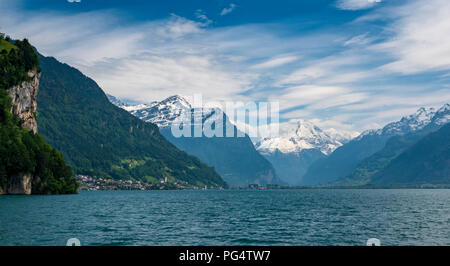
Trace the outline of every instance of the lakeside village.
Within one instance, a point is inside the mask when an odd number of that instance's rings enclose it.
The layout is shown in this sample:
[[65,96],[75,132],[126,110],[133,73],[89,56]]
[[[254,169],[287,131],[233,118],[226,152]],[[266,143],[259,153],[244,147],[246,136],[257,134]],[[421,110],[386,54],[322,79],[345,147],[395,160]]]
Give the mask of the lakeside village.
[[[175,182],[171,182],[166,178],[158,180],[156,183],[147,183],[139,181],[127,180],[119,180],[100,178],[95,178],[83,175],[78,175],[75,177],[79,185],[79,190],[91,191],[104,190],[143,190],[141,191],[150,190],[208,190],[206,189],[221,190],[225,188],[219,187],[204,187],[194,186],[182,181]],[[369,185],[356,187],[329,187],[323,186],[315,187],[293,186],[283,186],[272,184],[270,184],[263,186],[256,184],[251,184],[247,186],[235,187],[231,187],[228,189],[237,190],[259,190],[282,189],[318,189],[323,188],[360,189],[381,189],[404,188],[427,189],[450,189],[450,184],[445,184],[439,185],[433,184],[429,184],[417,186],[373,186]]]
[[[169,182],[167,178],[162,178],[158,180],[158,183],[147,183],[139,181],[127,180],[119,180],[99,178],[94,178],[89,176],[83,175],[78,175],[75,177],[80,186],[79,190],[95,191],[100,190],[176,190],[191,189],[195,190],[216,189],[224,189],[221,187],[218,188],[214,187],[200,187],[191,185],[186,183],[176,182]],[[257,184],[251,184],[246,187],[235,187],[231,189],[253,189],[257,190],[272,189],[280,188],[278,185],[273,185],[261,186]]]

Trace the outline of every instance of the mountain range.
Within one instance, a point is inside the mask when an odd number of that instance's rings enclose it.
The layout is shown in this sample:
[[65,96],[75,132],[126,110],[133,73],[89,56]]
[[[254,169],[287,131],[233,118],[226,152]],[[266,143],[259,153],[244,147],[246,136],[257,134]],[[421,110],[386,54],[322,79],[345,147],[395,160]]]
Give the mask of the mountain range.
[[[155,184],[166,183],[182,188],[205,187],[216,188],[232,186],[279,184],[318,186],[358,186],[373,185],[386,186],[446,185],[450,184],[450,105],[446,104],[439,109],[421,108],[415,113],[375,130],[369,130],[360,134],[320,128],[311,122],[299,119],[282,125],[280,136],[257,140],[254,145],[248,135],[237,136],[240,132],[220,108],[195,108],[186,98],[176,95],[161,101],[156,101],[145,104],[129,104],[105,93],[94,81],[76,69],[53,58],[39,55],[26,40],[12,42],[1,39],[0,114],[0,162],[0,194],[61,193],[76,193],[77,185],[71,174],[81,174],[96,177],[142,181]],[[225,134],[227,125],[231,125],[234,136],[219,137],[202,135],[193,137],[175,137],[172,131],[174,122],[185,118],[185,114],[192,115],[183,121],[183,128],[195,115],[203,123]],[[195,131],[192,125],[188,131]],[[218,121],[226,121],[223,126]]]
[[[192,104],[185,98],[177,95],[168,98],[162,101],[135,105],[126,103],[110,95],[109,100],[114,104],[144,121],[158,125],[160,129],[161,134],[178,148],[188,153],[197,157],[207,164],[215,168],[225,181],[232,186],[246,186],[250,184],[257,184],[261,185],[282,183],[277,176],[276,172],[270,163],[260,154],[256,150],[252,142],[248,136],[238,137],[237,134],[238,129],[233,125],[234,137],[208,137],[203,135],[200,137],[174,137],[171,131],[171,124],[184,113],[193,114],[197,112],[202,115],[202,122],[210,121],[213,124],[215,119],[221,118],[228,123],[231,123],[226,114],[220,108],[193,108]],[[223,129],[225,133],[225,125]]]
[[450,123],[447,123],[440,129],[427,135],[411,146],[394,159],[385,167],[375,174],[371,181],[372,184],[431,184],[446,185],[450,184]]
[[120,108],[110,103],[107,97],[99,86],[91,79],[69,65],[61,63],[54,58],[39,55],[39,60],[42,73],[37,102],[38,106],[37,122],[41,133],[49,143],[60,151],[72,168],[75,174],[81,174],[105,178],[138,180],[151,183],[158,183],[162,179],[166,179],[169,183],[187,186],[227,187],[226,183],[213,168],[206,165],[197,158],[179,150],[161,135],[157,126],[151,123],[146,123]]
[[[224,179],[232,185],[245,185],[253,182],[258,184],[277,183],[292,185],[358,186],[372,184],[384,185],[393,184],[394,180],[384,177],[389,175],[390,166],[397,158],[422,139],[432,133],[438,130],[450,120],[450,109],[448,104],[437,110],[430,108],[420,108],[416,113],[404,117],[398,121],[390,123],[380,129],[366,131],[361,134],[354,132],[339,131],[334,129],[321,129],[312,122],[299,119],[282,125],[279,137],[265,138],[255,141],[254,145],[256,149],[273,167],[279,179],[266,180],[263,172],[262,179],[254,179],[254,172],[259,170],[248,166],[263,165],[254,162],[260,160],[259,156],[254,156],[255,152],[248,136],[239,142],[236,138],[174,138],[170,130],[170,125],[184,112],[193,112],[194,109],[186,99],[180,96],[172,96],[160,102],[153,102],[146,104],[127,104],[109,95],[110,101],[145,121],[157,124],[165,137],[179,148],[198,157],[210,165],[215,167]],[[212,119],[218,115],[223,115],[224,119],[228,119],[220,109],[214,108],[206,108],[202,110],[203,120]],[[445,173],[445,170],[436,170],[440,173]],[[239,163],[232,158],[240,158]],[[243,168],[251,170],[247,173]],[[394,182],[400,183],[400,179]],[[247,155],[251,153],[254,157]]]
[[380,129],[366,131],[348,143],[340,147],[327,157],[314,162],[310,167],[304,177],[304,185],[320,185],[333,183],[339,185],[362,185],[372,183],[372,176],[379,175],[379,171],[385,168],[389,163],[412,145],[427,135],[437,130],[450,121],[450,106],[447,104],[436,110],[433,108],[420,108],[416,113],[404,117],[398,121],[390,123]]
[[298,185],[302,184],[302,178],[310,165],[317,160],[325,158],[337,148],[350,140],[356,133],[343,133],[333,129],[323,130],[311,122],[300,119],[283,126],[280,131],[280,136],[271,138],[263,138],[255,143],[257,150],[267,158],[272,163],[281,179],[291,185]]

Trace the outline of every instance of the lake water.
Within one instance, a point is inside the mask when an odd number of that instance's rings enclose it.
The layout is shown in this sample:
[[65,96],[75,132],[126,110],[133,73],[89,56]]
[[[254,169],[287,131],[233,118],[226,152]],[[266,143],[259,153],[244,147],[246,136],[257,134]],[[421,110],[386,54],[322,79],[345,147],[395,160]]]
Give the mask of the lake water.
[[81,192],[77,195],[39,196],[0,196],[0,245],[65,245],[68,238],[78,238],[82,245],[365,245],[368,238],[379,238],[382,245],[450,245],[450,190],[363,190],[283,190],[249,191],[228,190],[224,191],[104,191]]

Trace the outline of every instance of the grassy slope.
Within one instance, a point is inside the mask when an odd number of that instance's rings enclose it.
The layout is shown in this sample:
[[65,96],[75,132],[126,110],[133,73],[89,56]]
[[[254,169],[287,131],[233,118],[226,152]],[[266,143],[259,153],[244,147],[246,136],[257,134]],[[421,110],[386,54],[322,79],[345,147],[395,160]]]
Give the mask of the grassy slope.
[[4,40],[0,40],[0,51],[5,50],[8,52],[12,49],[17,49],[17,47],[9,42],[8,42]]

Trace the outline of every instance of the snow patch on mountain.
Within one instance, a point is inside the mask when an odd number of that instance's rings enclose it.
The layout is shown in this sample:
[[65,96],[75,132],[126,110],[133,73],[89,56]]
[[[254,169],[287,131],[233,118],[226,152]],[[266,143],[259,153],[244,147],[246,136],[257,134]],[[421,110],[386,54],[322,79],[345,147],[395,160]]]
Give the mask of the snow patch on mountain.
[[219,108],[194,108],[188,99],[179,95],[175,95],[158,102],[152,102],[148,104],[144,104],[132,105],[124,103],[112,96],[108,96],[113,104],[129,112],[144,121],[153,123],[161,128],[170,127],[175,120],[180,119],[186,119],[181,115],[191,114],[192,112],[194,119],[194,123],[197,116],[200,121],[215,120],[220,118],[223,113]]
[[[345,132],[336,130],[332,128],[323,130],[318,127],[311,122],[303,120],[298,120],[289,124],[280,126],[280,137],[266,138],[256,141],[255,146],[259,152],[267,154],[275,152],[277,150],[283,153],[299,152],[306,149],[319,149],[323,154],[328,155],[337,148],[355,137],[355,132]],[[178,95],[174,95],[160,102],[154,102],[147,104],[143,104],[133,105],[124,103],[113,96],[108,96],[112,103],[128,111],[135,116],[147,122],[155,123],[160,128],[171,126],[174,121],[184,114],[194,112],[194,116],[199,115],[203,116],[201,121],[213,121],[220,118],[224,113],[218,108],[194,108],[187,99]],[[230,122],[226,116],[225,115],[226,122]],[[195,114],[194,110],[199,111]]]
[[328,134],[331,138],[336,140],[343,144],[344,144],[357,137],[361,133],[354,131],[348,131],[338,130],[334,128],[327,128],[329,129],[324,129],[323,131]]
[[438,110],[433,117],[431,122],[439,126],[441,126],[450,122],[450,105],[448,104],[446,104],[439,109]]
[[341,146],[355,136],[355,133],[342,133],[334,129],[323,130],[309,121],[299,119],[293,124],[291,123],[280,126],[280,136],[273,138],[264,138],[255,143],[257,150],[264,154],[268,154],[276,152],[277,150],[283,153],[292,153],[299,152],[306,149],[319,149],[323,154],[327,155],[334,151],[337,148]]
[[413,114],[403,117],[398,121],[390,123],[380,129],[370,130],[365,131],[356,139],[360,139],[368,135],[388,135],[386,136],[402,135],[414,132],[422,129],[431,124],[442,126],[450,121],[450,104],[446,104],[438,109],[421,107]]

